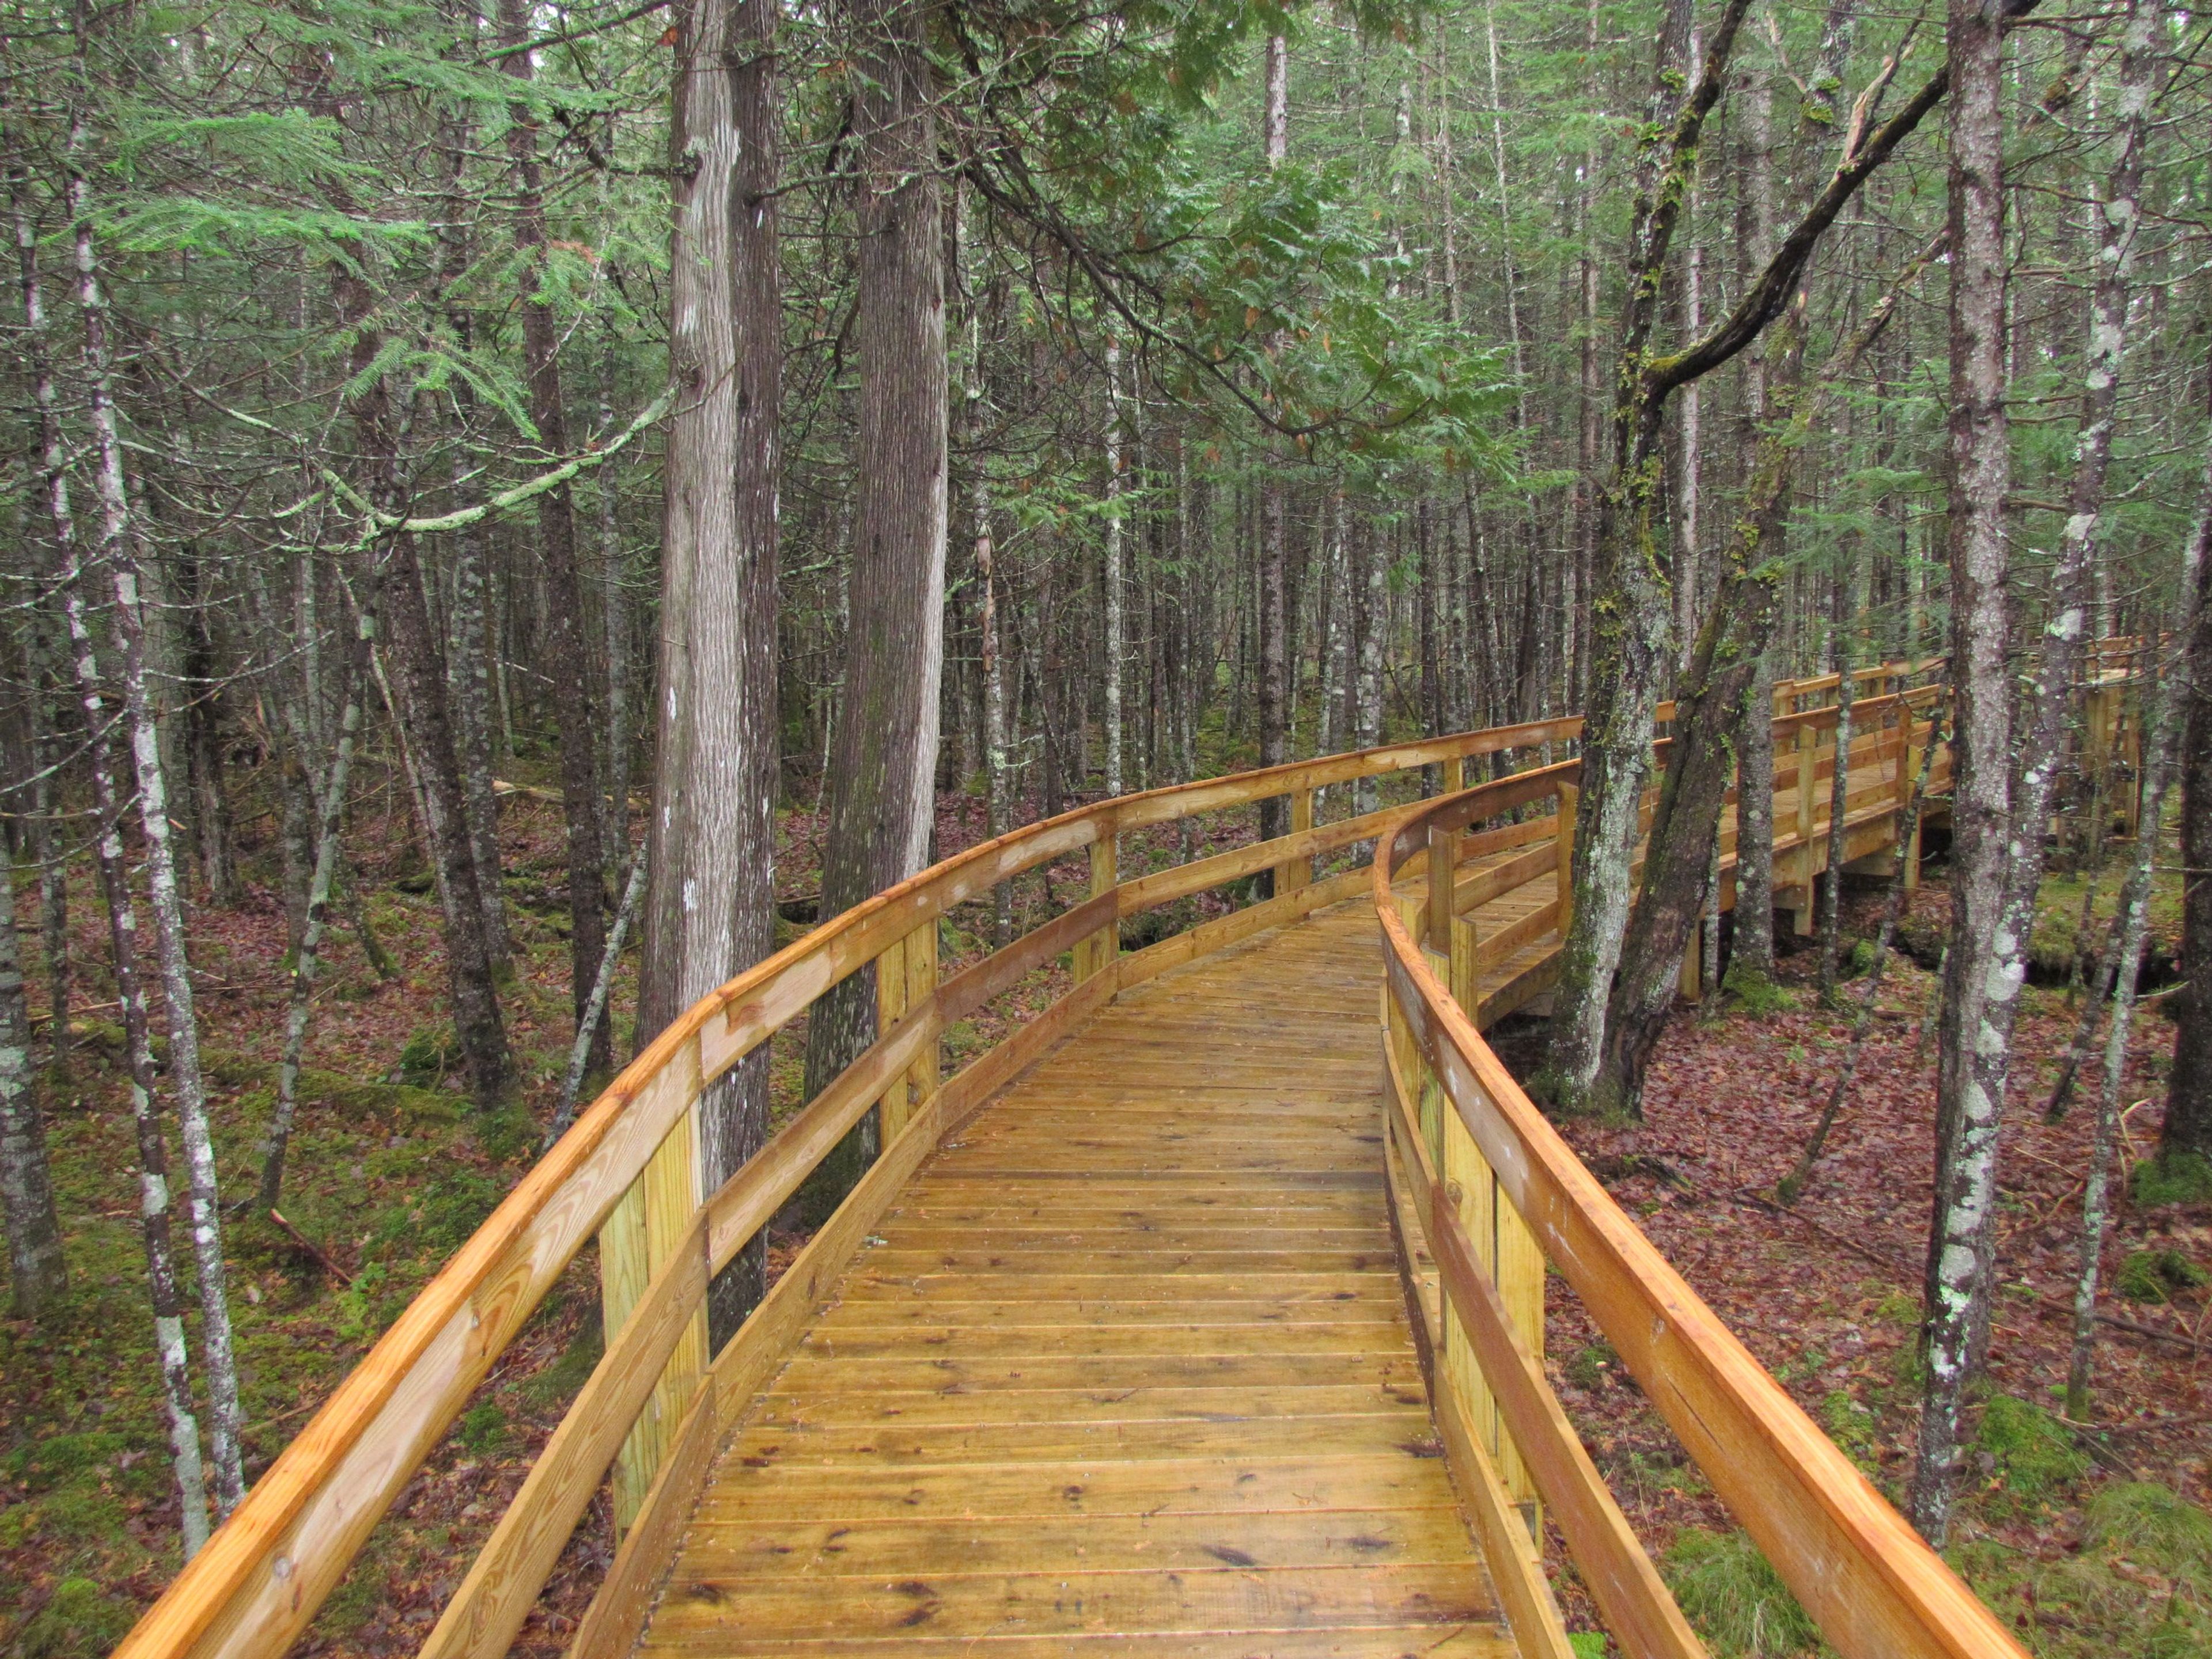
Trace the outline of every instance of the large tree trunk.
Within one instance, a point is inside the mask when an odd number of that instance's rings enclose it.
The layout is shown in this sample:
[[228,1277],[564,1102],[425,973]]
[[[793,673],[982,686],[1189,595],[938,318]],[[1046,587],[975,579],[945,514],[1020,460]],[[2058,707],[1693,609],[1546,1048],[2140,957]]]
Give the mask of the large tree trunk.
[[[856,535],[851,568],[846,692],[838,713],[823,860],[822,914],[831,916],[925,867],[931,835],[939,720],[947,500],[947,366],[943,295],[941,198],[926,10],[901,0],[854,0],[854,122],[861,170],[856,330],[860,374]],[[815,1005],[808,1031],[807,1083],[810,1097],[829,1083],[875,1038],[874,973],[863,969]],[[807,1201],[816,1215],[842,1197],[876,1153],[877,1123],[872,1112],[824,1164]]]
[[[537,496],[539,551],[545,578],[549,645],[568,684],[552,699],[558,732],[563,794],[570,933],[572,1010],[582,1018],[605,948],[607,912],[595,719],[604,695],[598,641],[587,626],[571,490],[564,481]],[[526,95],[511,102],[507,140],[516,188],[514,240],[538,291],[522,301],[524,357],[531,414],[539,444],[556,464],[569,449],[556,317],[543,291],[549,257],[536,111]],[[532,53],[526,49],[532,26],[527,0],[500,0],[499,16],[508,76],[526,84],[532,76]],[[608,1058],[611,1027],[603,1007],[591,1037],[591,1066],[603,1067]]]
[[2000,0],[1950,0],[1948,37],[1952,83],[1948,222],[1951,242],[1948,556],[1952,611],[1951,667],[1954,708],[1950,938],[1942,1019],[1936,1171],[1924,1328],[1927,1375],[1909,1513],[1932,1545],[1944,1543],[1958,1472],[1964,1395],[1986,1351],[1997,1148],[2017,980],[2002,977],[2016,965],[1998,941],[2013,819],[2005,511],[2011,468],[2006,410],[2002,37]]
[[[1775,419],[1761,436],[1734,531],[1722,555],[1720,581],[1678,691],[1674,736],[1648,840],[1644,877],[1608,1008],[1601,1093],[1637,1113],[1647,1069],[1675,996],[1680,968],[1698,919],[1709,908],[1718,877],[1718,830],[1735,756],[1771,750],[1771,699],[1756,685],[1778,599],[1779,549],[1790,509],[1796,460],[1809,433],[1832,406],[1837,389],[1887,328],[1906,288],[1937,254],[1933,245],[1910,264],[1822,370],[1816,386],[1800,397],[1806,329],[1804,291],[1768,337],[1766,358]],[[1739,856],[1744,799],[1739,792]]]
[[1668,355],[1651,351],[1670,244],[1705,115],[1711,108],[1746,7],[1732,1],[1717,28],[1697,85],[1667,131],[1652,142],[1661,158],[1639,205],[1614,417],[1615,471],[1601,503],[1599,648],[1583,736],[1580,801],[1572,858],[1573,916],[1559,969],[1561,1012],[1541,1085],[1564,1107],[1582,1105],[1599,1082],[1607,1015],[1628,922],[1630,877],[1661,680],[1670,665],[1671,558],[1655,524],[1660,470],[1659,443],[1669,394],[1743,353],[1785,307],[1820,240],[1845,205],[1945,94],[1948,76],[1933,76],[1876,130],[1850,132],[1842,161],[1728,316],[1699,339]]
[[[672,246],[672,374],[678,396],[667,440],[659,649],[658,763],[647,854],[651,871],[639,1000],[638,1042],[644,1044],[695,1000],[774,950],[774,811],[779,781],[775,675],[782,333],[776,187],[780,167],[775,0],[693,0],[679,12],[672,153],[697,161],[678,187]],[[769,1049],[763,1043],[701,1102],[702,1182],[715,1189],[766,1139]],[[765,1257],[758,1240],[719,1278],[709,1302],[710,1340],[719,1346],[763,1293]]]

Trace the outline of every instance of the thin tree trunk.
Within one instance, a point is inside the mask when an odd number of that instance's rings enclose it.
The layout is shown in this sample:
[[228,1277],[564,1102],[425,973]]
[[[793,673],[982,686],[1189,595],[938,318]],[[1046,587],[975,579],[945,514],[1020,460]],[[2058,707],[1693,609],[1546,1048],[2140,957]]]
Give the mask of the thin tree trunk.
[[[427,605],[416,538],[397,527],[380,535],[365,562],[362,603],[372,605],[390,673],[390,696],[404,753],[411,769],[425,842],[437,879],[455,1033],[477,1105],[489,1110],[504,1103],[514,1085],[513,1063],[496,994],[497,963],[477,848],[472,845],[463,775],[451,720],[446,663]],[[361,380],[378,360],[382,338],[369,323],[375,304],[362,276],[347,264],[334,264],[331,281],[338,319],[353,334],[348,368],[357,382],[347,398],[365,473],[363,493],[380,513],[395,514],[404,506],[399,445],[388,387],[380,375]]]
[[[504,979],[511,970],[512,944],[506,917],[493,751],[491,678],[485,598],[487,577],[483,525],[472,523],[459,531],[453,538],[454,588],[451,629],[453,657],[451,680],[465,829],[476,880],[487,956],[495,979]],[[480,504],[480,490],[470,471],[468,456],[457,452],[453,461],[459,504],[465,507]]]
[[[1934,756],[1940,739],[1942,718],[1939,708],[1923,751],[1913,789],[1898,823],[1892,849],[1893,874],[1850,1042],[1820,1119],[1794,1170],[1778,1185],[1777,1196],[1784,1206],[1794,1205],[1802,1195],[1825,1148],[1827,1138],[1853,1084],[1872,1027],[1888,957],[1905,900],[1906,859],[1922,814]],[[1912,717],[1909,708],[1903,717],[1909,722]]]
[[[47,512],[58,556],[58,586],[86,720],[86,762],[98,827],[94,860],[106,906],[118,1005],[124,1031],[138,1151],[141,1235],[174,1476],[179,1491],[182,1544],[187,1559],[205,1542],[210,1532],[207,1486],[192,1393],[172,1234],[167,1152],[154,1105],[155,1070],[145,1002],[137,968],[136,922],[120,830],[124,804],[115,781],[109,722],[100,687],[99,665],[85,608],[69,485],[68,457],[60,427],[33,228],[21,174],[11,166],[11,185],[25,319],[25,342],[40,426],[41,466]],[[53,1011],[57,1024],[66,1018],[65,1006]]]
[[[994,839],[1008,830],[1008,751],[1006,678],[1000,626],[989,480],[982,446],[986,392],[982,369],[981,295],[966,280],[969,296],[967,382],[963,401],[969,465],[969,508],[975,578],[978,592],[977,621],[981,688],[981,717],[988,836]],[[1011,881],[996,884],[993,900],[993,943],[1001,949],[1013,938],[1012,885]]]
[[326,929],[337,862],[351,763],[362,716],[360,658],[367,653],[371,641],[363,631],[349,651],[341,669],[342,711],[335,749],[317,812],[317,841],[305,923],[295,957],[288,1007],[285,1041],[279,1066],[276,1104],[264,1140],[258,1203],[265,1211],[280,1204],[286,1154],[296,1109],[297,1091],[323,936]]
[[187,1170],[187,1212],[198,1273],[217,1519],[227,1516],[244,1498],[240,1407],[228,1313],[216,1159],[202,1068],[177,854],[171,824],[157,713],[151,695],[136,536],[125,483],[109,357],[106,301],[99,280],[88,180],[73,159],[81,150],[82,117],[71,132],[69,186],[77,289],[82,325],[86,402],[94,442],[94,488],[102,511],[94,559],[107,568],[115,602],[110,615],[120,646],[123,701],[131,733],[148,885],[168,1027],[169,1061]]
[[2006,271],[2002,161],[2004,87],[2000,0],[1950,0],[1948,36],[1952,88],[1949,133],[1950,328],[1948,552],[1952,609],[1951,668],[1954,717],[1950,895],[1953,918],[1940,1040],[1935,1198],[1927,1256],[1925,1382],[1909,1515],[1933,1547],[1946,1541],[1960,1452],[1962,1405],[1986,1350],[1997,1156],[2011,1021],[2019,988],[1996,938],[2004,903],[2007,843],[2013,833],[2005,500],[2010,483],[2009,437],[2004,405]]
[[[595,719],[604,696],[597,643],[587,629],[571,491],[564,482],[537,496],[538,548],[546,584],[548,644],[570,686],[552,699],[558,732],[565,822],[573,1011],[580,1018],[589,1000],[592,981],[605,954],[607,912]],[[556,318],[543,288],[548,278],[547,235],[535,108],[526,94],[510,100],[507,142],[516,187],[514,240],[536,291],[522,301],[524,359],[532,421],[540,444],[555,463],[566,457],[569,447]],[[499,0],[500,33],[507,49],[504,66],[510,78],[526,85],[532,78],[532,53],[525,49],[532,27],[528,0]],[[592,1066],[603,1068],[610,1054],[611,1025],[603,1006],[591,1039]]]
[[605,951],[596,969],[564,1077],[561,1097],[542,1144],[548,1150],[573,1122],[583,1084],[590,1066],[593,1033],[611,1000],[612,984],[624,942],[647,884],[647,869],[643,855],[635,855],[607,937]]
[[[1261,503],[1258,557],[1256,639],[1260,763],[1262,768],[1286,763],[1291,758],[1290,620],[1287,612],[1288,561],[1286,486],[1277,466],[1269,466],[1260,483]],[[1285,34],[1270,33],[1267,46],[1263,133],[1267,166],[1279,169],[1287,159],[1287,41]],[[1289,833],[1289,802],[1278,796],[1261,802],[1259,833],[1263,841]],[[1267,890],[1272,893],[1272,872],[1260,878]],[[1279,356],[1283,340],[1273,336],[1274,355]]]
[[[775,619],[778,607],[782,331],[778,203],[781,119],[776,65],[778,10],[772,0],[690,0],[678,10],[672,153],[697,160],[677,189],[672,246],[671,375],[679,395],[667,437],[659,647],[658,745],[636,1036],[642,1046],[696,1000],[775,949],[774,812],[779,782]],[[702,1098],[702,1184],[714,1191],[766,1140],[769,1047],[762,1043]],[[757,1238],[718,1279],[709,1299],[709,1340],[717,1349],[764,1292],[764,1241]],[[841,707],[841,723],[866,688],[854,674]]]
[[0,1213],[7,1230],[14,1309],[19,1316],[36,1321],[46,1316],[66,1293],[68,1282],[43,1121],[33,1086],[28,1019],[16,933],[13,866],[0,873]]
[[[2143,757],[2144,787],[2141,824],[2113,925],[2119,941],[2117,982],[2103,1064],[2091,1162],[2084,1188],[2082,1226],[2066,1396],[2066,1415],[2078,1422],[2089,1419],[2096,1322],[2096,1299],[2105,1240],[2110,1222],[2110,1187],[2121,1130],[2119,1098],[2148,922],[2148,896],[2177,741],[2194,688],[2186,653],[2160,689]],[[2185,549],[2182,587],[2195,609],[2212,531],[2212,492],[2200,513],[2201,527]]]
[[1107,509],[1104,558],[1103,702],[1105,793],[1110,798],[1124,793],[1124,743],[1123,678],[1126,653],[1124,599],[1124,536],[1121,515],[1124,483],[1120,379],[1121,354],[1119,339],[1109,335],[1105,355],[1108,410],[1104,436]]
[[1853,728],[1853,695],[1855,689],[1851,655],[1841,644],[1845,621],[1847,585],[1838,582],[1835,611],[1838,646],[1838,679],[1834,763],[1830,789],[1830,814],[1822,896],[1826,908],[1821,923],[1818,991],[1823,1006],[1832,1006],[1836,998],[1839,966],[1843,865],[1845,853],[1848,791]]

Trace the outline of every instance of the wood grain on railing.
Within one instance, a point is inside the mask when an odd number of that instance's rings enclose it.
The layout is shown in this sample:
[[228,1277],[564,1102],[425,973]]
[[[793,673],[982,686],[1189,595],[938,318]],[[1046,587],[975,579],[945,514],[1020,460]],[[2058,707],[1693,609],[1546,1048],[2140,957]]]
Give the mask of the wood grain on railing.
[[1429,854],[1437,823],[1459,829],[1503,810],[1480,790],[1406,811],[1377,858],[1370,878],[1385,954],[1384,1044],[1392,1075],[1392,1175],[1426,1191],[1413,1195],[1439,1271],[1443,1302],[1468,1322],[1486,1382],[1618,1637],[1638,1656],[1698,1651],[1665,1591],[1626,1540],[1535,1361],[1504,1310],[1496,1267],[1479,1260],[1458,1202],[1438,1193],[1453,1182],[1425,1115],[1433,1099],[1493,1175],[1498,1198],[1522,1218],[1716,1489],[1846,1659],[1919,1656],[1948,1659],[2021,1659],[2014,1639],[1743,1347],[1620,1211],[1492,1054],[1410,925],[1392,881]]
[[[798,1339],[879,1215],[943,1135],[1069,1030],[1130,985],[1368,889],[1366,869],[1319,874],[1315,861],[1389,834],[1395,811],[1314,824],[1316,791],[1429,767],[1449,787],[1466,779],[1468,762],[1571,742],[1582,722],[1565,718],[1389,746],[1101,801],[970,848],[831,920],[690,1007],[623,1071],[402,1315],[117,1651],[121,1659],[223,1654],[270,1659],[296,1638],[556,1277],[595,1235],[600,1245],[609,1349],[445,1610],[428,1650],[481,1656],[504,1647],[611,1463],[617,1516],[629,1528],[579,1634],[580,1654],[614,1654],[634,1637],[713,1447]],[[715,1193],[702,1192],[694,1115],[702,1091],[844,979],[872,971],[879,1030],[875,1042]],[[882,1154],[719,1354],[707,1352],[703,1288],[871,1109],[880,1112]],[[1455,880],[1458,863],[1503,853],[1524,879],[1557,870],[1572,806],[1551,818],[1472,830],[1467,812],[1447,817],[1436,854],[1454,910],[1435,924],[1461,974],[1537,933],[1525,921],[1480,942],[1461,915],[1495,875]],[[938,969],[939,924],[946,913],[1031,870],[1079,856],[1089,859],[1089,896],[1002,949],[947,976]],[[1153,826],[1288,798],[1291,834],[1123,881],[1120,854]],[[1072,952],[1078,983],[1003,1041],[940,1083],[945,1034],[1036,970]],[[1123,955],[1121,921],[1268,870],[1274,895]],[[1540,1272],[1510,1265],[1519,1224],[1502,1205],[1462,1252],[1496,1275],[1511,1328],[1540,1341]],[[1463,1422],[1508,1504],[1530,1495],[1521,1455],[1493,1403]],[[1489,815],[1550,800],[1571,789],[1572,762],[1483,786]],[[1428,846],[1393,848],[1394,868],[1412,875],[1430,861]],[[1446,1324],[1446,1363],[1465,1346]]]

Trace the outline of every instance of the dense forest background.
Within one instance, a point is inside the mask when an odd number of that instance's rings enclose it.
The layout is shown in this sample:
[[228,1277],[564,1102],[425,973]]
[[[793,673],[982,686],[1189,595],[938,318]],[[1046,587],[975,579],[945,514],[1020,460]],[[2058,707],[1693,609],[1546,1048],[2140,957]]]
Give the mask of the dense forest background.
[[[1659,1048],[1686,928],[1695,929],[1720,796],[1668,771],[1680,823],[1631,882],[1653,706],[1679,696],[1677,753],[1727,757],[1777,678],[1944,658],[1961,747],[1949,883],[1913,902],[1927,947],[1880,992],[1928,1040],[1872,1063],[1916,1068],[1895,1132],[1911,1139],[1909,1297],[1875,1461],[1930,1536],[2102,1548],[2108,1477],[2151,1473],[2201,1499],[2202,1446],[2089,1455],[2035,1393],[1994,1443],[1976,1401],[1986,1386],[2009,1146],[2067,1175],[2038,1220],[2195,1324],[2114,1364],[2175,1420],[2206,1419],[2195,1378],[2212,1194],[2212,630],[2202,620],[2212,433],[2212,89],[2202,18],[2154,0],[2078,7],[1524,3],[11,4],[0,20],[0,155],[16,246],[0,371],[0,764],[15,902],[0,906],[0,1184],[17,1319],[1,1338],[0,1636],[28,1654],[100,1651],[572,1113],[579,1095],[698,996],[821,917],[1008,825],[1103,796],[1392,739],[1590,713],[1561,1031],[1528,1067],[1623,1178],[1652,1179],[1607,1137],[1699,1109]],[[473,1409],[417,1530],[327,1634],[335,1651],[393,1641],[437,1586],[468,1474],[515,1466],[589,1363],[589,1287],[580,1279],[533,1350],[544,1382]],[[1823,974],[1776,956],[1770,905],[1731,925],[1733,1068],[1829,1027],[1853,932],[1876,930],[1831,893]],[[711,1174],[823,1084],[872,1035],[872,1007],[826,999],[791,1050],[744,1067],[708,1138]],[[2179,983],[2086,1071],[2070,1140],[2003,1117],[2046,1069],[2090,1051],[2073,1009]],[[2212,1521],[2160,1486],[2179,1515],[2133,1568],[2166,1590],[2185,1646],[2212,1597]],[[2079,732],[2081,641],[2127,638],[2132,775]],[[1048,869],[980,908],[951,943],[978,953],[1083,879]],[[2052,1651],[2133,1639],[2109,1585],[2046,1630]],[[2044,1455],[2024,1507],[1991,1508],[1979,1476]],[[734,1320],[779,1248],[772,1235],[718,1296]],[[2046,1243],[2037,1271],[2069,1300],[2075,1247]],[[2112,800],[2148,802],[2149,836],[2112,836]],[[1324,817],[1373,810],[1376,785],[1323,802]]]

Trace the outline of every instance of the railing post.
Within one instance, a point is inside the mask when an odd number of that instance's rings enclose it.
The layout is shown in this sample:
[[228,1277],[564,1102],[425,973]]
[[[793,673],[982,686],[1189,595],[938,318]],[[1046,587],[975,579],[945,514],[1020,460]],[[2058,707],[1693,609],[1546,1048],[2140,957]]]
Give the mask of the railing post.
[[[699,1179],[696,1103],[701,1091],[699,1045],[695,1036],[651,1086],[678,1091],[687,1107],[600,1230],[599,1239],[604,1332],[611,1345],[657,1273],[690,1233],[693,1218],[703,1199]],[[635,1518],[708,1360],[704,1304],[666,1362],[662,1376],[626,1438],[615,1465],[613,1494],[617,1528],[627,1528]]]
[[1793,928],[1797,936],[1808,936],[1813,931],[1817,852],[1815,842],[1816,780],[1820,732],[1810,722],[1800,726],[1796,734],[1797,769],[1796,835],[1799,842],[1797,864],[1802,884],[1800,902],[1793,909]]
[[[1118,921],[1110,919],[1103,927],[1079,942],[1074,952],[1074,976],[1079,983],[1109,966],[1119,953]],[[1118,838],[1109,825],[1102,825],[1099,837],[1091,844],[1089,896],[1094,899],[1114,891],[1117,884]]]
[[1577,786],[1564,782],[1559,787],[1556,836],[1557,852],[1556,884],[1559,934],[1563,942],[1567,938],[1572,921],[1573,896],[1571,858],[1576,830],[1579,792]]
[[[1899,781],[1899,811],[1903,811],[1920,770],[1920,748],[1916,740],[1915,714],[1909,702],[1902,709],[1903,744]],[[1907,894],[1917,890],[1921,881],[1921,823],[1916,820],[1906,848],[1904,884]]]
[[1465,788],[1465,757],[1452,756],[1443,763],[1442,776],[1442,792],[1446,794],[1459,793]]
[[[1273,890],[1277,896],[1310,884],[1314,860],[1310,854],[1291,859],[1273,869]],[[1297,835],[1314,828],[1314,790],[1302,789],[1290,793],[1290,834]]]
[[1452,924],[1455,914],[1454,890],[1460,840],[1456,833],[1431,823],[1428,834],[1428,891],[1425,934],[1430,948],[1445,955],[1448,963],[1452,947]]
[[[938,923],[935,919],[891,945],[876,961],[878,1032],[885,1030],[927,998],[936,988],[938,964]],[[931,1042],[906,1073],[890,1085],[879,1102],[880,1146],[890,1148],[911,1120],[915,1112],[937,1091],[941,1067],[941,1041]]]

